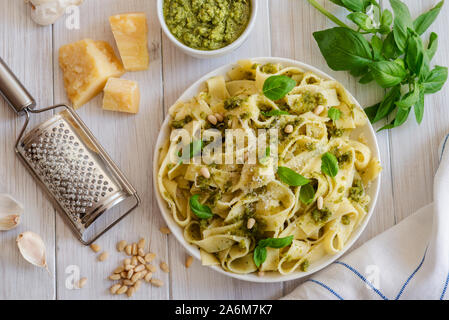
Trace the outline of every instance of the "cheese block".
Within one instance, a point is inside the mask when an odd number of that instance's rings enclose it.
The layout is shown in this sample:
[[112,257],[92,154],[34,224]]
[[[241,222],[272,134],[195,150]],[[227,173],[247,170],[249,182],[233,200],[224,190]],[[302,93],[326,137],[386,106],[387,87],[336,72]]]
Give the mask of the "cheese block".
[[122,64],[115,54],[112,48],[107,42],[101,41],[95,41],[90,39],[86,39],[80,41],[62,46],[59,50],[59,63],[63,73],[64,83],[67,94],[72,103],[74,108],[79,108],[102,91],[109,77],[119,77],[125,72]]
[[139,111],[140,97],[140,92],[139,87],[137,82],[129,80],[123,79],[113,78],[109,78],[105,87],[104,90],[103,109],[105,110],[132,113],[136,113]]
[[144,13],[128,13],[126,14],[114,15],[109,18],[113,34],[117,44],[122,61],[126,70],[129,71],[147,70],[149,65],[148,40],[147,41],[148,34],[148,29],[146,17]]

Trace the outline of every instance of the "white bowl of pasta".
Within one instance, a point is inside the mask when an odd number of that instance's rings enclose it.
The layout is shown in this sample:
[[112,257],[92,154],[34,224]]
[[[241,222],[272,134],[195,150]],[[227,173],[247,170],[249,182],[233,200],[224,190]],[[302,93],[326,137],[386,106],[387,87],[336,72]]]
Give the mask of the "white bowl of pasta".
[[309,65],[289,59],[265,57],[241,61],[221,67],[204,76],[187,89],[170,109],[160,131],[155,151],[153,177],[157,200],[163,217],[173,234],[189,253],[216,271],[238,279],[256,282],[277,282],[302,278],[323,268],[337,259],[356,241],[368,223],[377,199],[380,186],[380,174],[379,151],[374,131],[360,105],[339,83],[323,72]]

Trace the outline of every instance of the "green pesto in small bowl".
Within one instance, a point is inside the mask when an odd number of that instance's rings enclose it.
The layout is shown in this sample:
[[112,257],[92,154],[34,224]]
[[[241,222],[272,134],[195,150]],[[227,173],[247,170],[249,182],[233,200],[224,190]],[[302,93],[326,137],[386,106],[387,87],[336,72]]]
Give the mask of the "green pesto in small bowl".
[[172,34],[182,43],[191,48],[199,50],[216,50],[225,47],[238,39],[245,30],[250,19],[251,13],[251,0],[164,0],[163,7],[163,12],[165,23]]

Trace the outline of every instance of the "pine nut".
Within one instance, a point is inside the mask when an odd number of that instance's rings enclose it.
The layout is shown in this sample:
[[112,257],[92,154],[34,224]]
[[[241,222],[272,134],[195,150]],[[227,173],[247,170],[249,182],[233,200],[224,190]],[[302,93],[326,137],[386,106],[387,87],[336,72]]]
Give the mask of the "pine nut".
[[138,251],[138,256],[141,257],[145,256],[145,253],[143,249],[141,248],[139,248]]
[[289,124],[290,125],[288,125],[284,128],[284,132],[288,134],[292,133],[294,128],[293,127],[293,126]]
[[123,252],[126,246],[127,246],[127,242],[125,240],[121,240],[121,241],[117,243],[117,251],[119,252]]
[[188,268],[192,265],[193,261],[193,257],[192,256],[188,256],[186,260],[186,265],[185,263],[186,268]]
[[132,254],[132,245],[127,245],[125,248],[125,253],[129,256],[133,255]]
[[162,287],[164,284],[162,280],[156,279],[151,279],[150,281],[152,285],[156,286],[157,287]]
[[90,247],[95,253],[98,253],[101,249],[101,247],[97,244],[93,243],[95,244],[91,244]]
[[124,258],[123,265],[124,266],[132,264],[131,263],[131,259],[127,258],[125,260]]
[[209,168],[203,167],[200,169],[200,173],[204,178],[209,179],[210,177],[210,173],[208,169]]
[[131,265],[136,266],[138,265],[138,261],[136,256],[133,256],[131,260]]
[[145,265],[146,263],[145,259],[143,257],[139,256],[138,255],[137,259],[141,264]]
[[146,242],[144,238],[141,238],[138,242],[137,246],[138,246],[139,249],[144,249],[145,247]]
[[317,206],[318,210],[322,210],[323,208],[323,204],[324,200],[323,202],[323,197],[320,196],[317,200]]
[[137,243],[133,243],[132,246],[132,255],[135,256],[138,254],[138,250]]
[[169,228],[165,227],[161,227],[160,230],[160,232],[167,235],[171,234],[171,232]]
[[133,286],[134,284],[134,282],[130,280],[126,279],[123,281],[123,285],[129,286]]
[[224,117],[219,113],[215,113],[214,115],[218,121],[218,122],[222,122],[224,119]]
[[129,270],[126,277],[127,279],[131,279],[134,273],[134,270],[132,269],[130,270]]
[[119,274],[125,270],[125,267],[121,266],[117,267],[114,271],[115,274]]
[[119,295],[124,294],[126,291],[127,293],[128,287],[129,286],[123,285],[124,286],[120,287],[121,288],[117,290],[116,294]]
[[145,257],[144,259],[146,260],[144,261],[148,263],[151,262],[154,258],[155,260],[156,254],[152,253],[148,253]]
[[110,293],[114,295],[114,293],[115,295],[120,288],[121,288],[121,284],[116,284],[110,287]]
[[161,262],[160,265],[161,270],[166,273],[169,273],[169,268],[167,263],[163,262]]
[[126,293],[129,298],[132,297],[132,296],[135,292],[135,288],[133,287],[129,287]]
[[138,272],[134,274],[130,280],[133,282],[135,282],[139,280],[143,277],[143,274],[140,272]]
[[122,279],[127,279],[127,276],[128,272],[124,271],[120,274],[120,275]]
[[152,272],[148,272],[144,278],[144,279],[147,283],[150,282],[151,278],[152,280],[152,274],[153,276]]
[[108,252],[106,251],[104,251],[98,258],[99,261],[101,262],[105,261],[108,257]]
[[128,271],[134,269],[135,267],[136,266],[130,264],[125,266],[125,270]]
[[247,222],[247,229],[252,229],[254,226],[256,222],[257,221],[253,218],[249,218]]
[[80,289],[82,289],[85,285],[87,282],[87,278],[84,277],[82,278],[78,281],[77,286]]
[[207,118],[209,122],[213,125],[216,125],[217,123],[217,118],[213,115],[209,115]]
[[157,267],[153,265],[149,264],[147,265],[146,266],[147,270],[148,270],[153,273],[155,273],[157,271]]
[[120,274],[112,274],[114,275],[110,275],[109,278],[109,279],[113,281],[118,280],[122,279],[121,278]]
[[324,111],[324,107],[323,105],[319,105],[315,108],[314,113],[314,114],[319,115]]
[[144,270],[145,270],[145,266],[146,265],[142,264],[138,266],[136,267],[135,267],[134,271],[136,272],[140,272]]
[[140,288],[142,282],[143,281],[139,280],[134,284],[134,289],[135,287],[136,291]]

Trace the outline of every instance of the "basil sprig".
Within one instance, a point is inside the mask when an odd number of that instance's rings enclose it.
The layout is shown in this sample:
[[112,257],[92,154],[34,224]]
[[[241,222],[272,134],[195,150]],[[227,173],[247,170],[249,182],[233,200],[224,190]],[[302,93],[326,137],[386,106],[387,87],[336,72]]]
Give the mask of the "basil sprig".
[[308,179],[297,173],[293,170],[287,167],[279,166],[277,171],[278,177],[279,175],[280,180],[287,184],[287,185],[295,187],[302,186],[310,182]]
[[338,173],[338,169],[339,169],[338,165],[338,161],[336,157],[331,153],[327,152],[322,155],[321,160],[322,160],[321,167],[321,171],[327,175],[331,177],[335,177]]
[[293,89],[296,85],[296,81],[291,78],[284,75],[274,75],[276,76],[271,76],[266,79],[263,86],[263,92],[266,97],[274,101],[281,99]]
[[[438,46],[438,37],[434,32],[430,33],[428,44],[421,37],[436,19],[441,11],[444,1],[440,1],[437,5],[413,19],[406,4],[400,0],[389,0],[393,13],[387,9],[382,9],[377,0],[330,0],[349,11],[347,18],[355,24],[355,30],[329,12],[315,0],[308,0],[312,5],[338,25],[338,27],[320,31],[313,34],[321,52],[330,68],[334,70],[346,70],[356,77],[360,77],[359,83],[365,84],[375,81],[381,87],[387,89],[385,96],[379,103],[365,109],[367,115],[372,123],[388,118],[392,118],[391,122],[384,126],[379,130],[394,128],[402,125],[408,118],[413,107],[417,123],[421,123],[424,110],[424,103],[425,95],[437,92],[443,87],[448,77],[448,67],[436,66],[432,69],[431,61],[434,56]],[[400,92],[406,88],[405,93]]]
[[315,196],[315,191],[313,187],[310,183],[307,184],[301,187],[300,192],[299,198],[301,202],[302,202],[306,205],[308,205],[313,202],[313,200]]
[[267,256],[267,252],[266,248],[268,247],[273,248],[283,248],[287,246],[292,245],[291,244],[293,240],[293,236],[287,236],[289,237],[279,238],[267,238],[259,241],[254,251],[253,258],[254,261],[257,267],[261,267],[259,266],[266,260]]
[[189,199],[189,203],[191,211],[199,218],[202,219],[208,219],[212,217],[213,215],[212,211],[208,206],[204,205],[202,205],[199,201],[199,195],[197,194],[195,195],[194,195]]
[[331,120],[336,121],[340,119],[341,115],[341,111],[338,109],[334,107],[333,107],[328,110],[328,116]]

